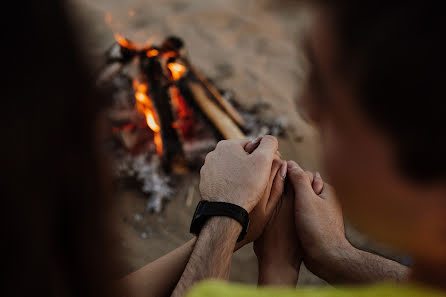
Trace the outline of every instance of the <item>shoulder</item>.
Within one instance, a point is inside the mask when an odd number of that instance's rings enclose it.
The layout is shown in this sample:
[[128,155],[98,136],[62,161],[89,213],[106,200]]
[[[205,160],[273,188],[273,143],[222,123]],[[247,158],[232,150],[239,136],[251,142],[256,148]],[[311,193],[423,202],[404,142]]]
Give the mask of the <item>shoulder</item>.
[[396,297],[409,296],[415,297],[446,296],[446,295],[431,291],[423,288],[411,286],[398,286],[390,284],[381,284],[370,286],[347,287],[341,288],[328,287],[296,289],[292,288],[265,287],[259,288],[252,286],[215,281],[207,281],[199,284],[190,291],[187,297],[224,297],[228,296],[235,297],[320,297],[383,297],[392,296]]

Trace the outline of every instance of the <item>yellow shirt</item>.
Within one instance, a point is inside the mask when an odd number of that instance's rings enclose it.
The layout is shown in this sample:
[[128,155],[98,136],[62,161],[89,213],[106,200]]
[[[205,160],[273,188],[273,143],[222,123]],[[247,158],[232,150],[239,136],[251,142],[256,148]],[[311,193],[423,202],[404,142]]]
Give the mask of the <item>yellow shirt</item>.
[[389,297],[404,297],[408,296],[413,297],[435,297],[446,296],[444,293],[428,289],[414,286],[400,286],[389,284],[381,284],[368,286],[337,288],[329,287],[294,289],[290,288],[264,287],[259,288],[252,286],[237,284],[232,284],[215,281],[208,281],[199,284],[192,289],[186,297]]

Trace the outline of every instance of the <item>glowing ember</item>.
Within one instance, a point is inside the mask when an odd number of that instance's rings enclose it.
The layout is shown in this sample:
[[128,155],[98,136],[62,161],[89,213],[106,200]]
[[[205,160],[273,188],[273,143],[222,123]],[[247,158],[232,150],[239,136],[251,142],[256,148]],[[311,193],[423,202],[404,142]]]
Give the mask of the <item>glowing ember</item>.
[[170,89],[170,93],[173,106],[177,114],[177,122],[173,123],[173,127],[180,130],[183,137],[189,136],[192,130],[194,123],[193,114],[192,110],[189,109],[179,91],[177,87],[171,85]]
[[150,57],[154,57],[159,55],[159,51],[155,49],[150,49],[152,50],[148,50],[146,53],[147,56]]
[[156,146],[157,152],[160,155],[164,154],[163,153],[163,147],[161,135],[160,133],[155,133],[154,138],[154,142]]
[[184,65],[177,63],[168,63],[167,66],[171,73],[173,81],[174,80],[178,80],[183,77],[184,73],[186,72],[186,68]]
[[114,33],[115,40],[123,47],[126,48],[133,50],[135,50],[137,49],[136,45],[130,42],[125,38],[119,34],[118,33]]
[[177,54],[175,52],[171,51],[167,52],[165,52],[164,51],[163,56],[167,58],[172,58],[177,56]]

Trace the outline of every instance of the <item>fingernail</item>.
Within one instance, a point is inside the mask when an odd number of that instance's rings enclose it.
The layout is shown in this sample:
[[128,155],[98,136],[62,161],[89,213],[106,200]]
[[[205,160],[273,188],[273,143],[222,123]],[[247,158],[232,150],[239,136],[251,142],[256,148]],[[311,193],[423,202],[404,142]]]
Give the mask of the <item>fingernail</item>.
[[278,152],[276,152],[279,157],[281,158],[282,156],[279,150],[276,151]]
[[287,172],[287,162],[283,162],[283,163],[280,169],[280,175],[283,180],[285,180]]
[[252,142],[252,144],[256,144],[260,142],[262,138],[262,136],[260,136],[258,137],[250,142]]
[[319,172],[316,172],[315,175],[315,177],[321,178],[321,176]]

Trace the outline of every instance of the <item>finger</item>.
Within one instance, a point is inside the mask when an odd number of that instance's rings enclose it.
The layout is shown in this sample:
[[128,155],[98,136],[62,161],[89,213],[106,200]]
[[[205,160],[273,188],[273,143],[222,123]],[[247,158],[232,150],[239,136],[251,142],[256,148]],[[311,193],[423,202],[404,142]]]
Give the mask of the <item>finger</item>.
[[260,136],[255,139],[254,139],[246,144],[244,147],[245,151],[249,154],[250,154],[257,148],[261,141],[262,137],[263,136]]
[[220,149],[231,147],[229,148],[234,149],[234,151],[246,153],[244,147],[251,141],[248,139],[231,139],[229,140],[223,140],[218,142],[216,148],[216,150],[222,150]]
[[289,180],[293,187],[295,193],[308,192],[308,194],[304,195],[299,195],[306,198],[307,197],[311,197],[311,194],[314,194],[310,180],[310,179],[303,169],[295,162],[293,161],[288,161],[288,170],[287,175]]
[[281,161],[277,160],[274,160],[272,166],[271,170],[270,175],[267,186],[265,189],[264,196],[263,195],[264,198],[261,203],[262,203],[263,209],[266,209],[270,198],[271,189],[274,182],[275,177],[280,170],[282,164]]
[[310,181],[310,183],[313,183],[314,177],[313,173],[310,171],[305,171],[305,172],[307,175]]
[[225,140],[228,142],[232,144],[241,146],[243,149],[250,141],[250,140],[246,138],[242,139],[235,139]]
[[322,192],[324,185],[324,183],[319,172],[316,172],[315,176],[314,174],[314,179],[312,184],[314,192],[318,195],[320,195]]
[[263,136],[258,147],[257,148],[251,155],[256,158],[264,158],[262,159],[268,162],[268,163],[271,162],[278,148],[278,142],[276,138],[272,136],[268,135],[264,136]]
[[330,185],[326,183],[324,183],[322,191],[320,195],[319,196],[324,199],[330,200],[331,199],[336,199],[336,194],[334,188]]
[[280,170],[276,173],[270,192],[270,197],[267,203],[266,210],[267,213],[270,214],[276,208],[279,201],[284,191],[285,184],[285,180],[287,169],[287,162],[282,160]]

